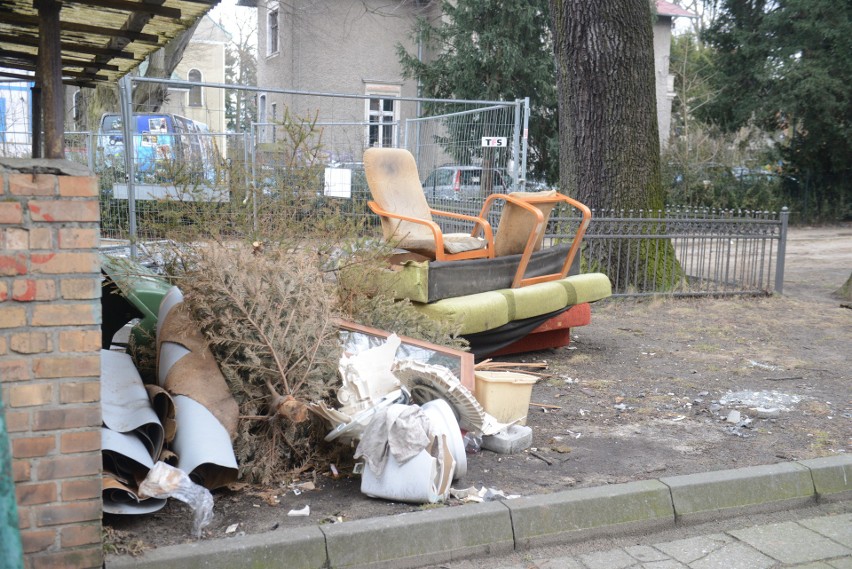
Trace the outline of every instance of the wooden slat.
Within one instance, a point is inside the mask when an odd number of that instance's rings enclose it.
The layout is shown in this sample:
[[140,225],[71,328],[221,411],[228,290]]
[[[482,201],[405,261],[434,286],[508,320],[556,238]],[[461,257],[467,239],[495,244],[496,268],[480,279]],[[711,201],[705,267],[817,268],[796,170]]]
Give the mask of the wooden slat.
[[163,6],[164,0],[155,0],[155,2],[133,2],[125,0],[66,0],[67,3],[81,5],[102,7],[130,13],[146,13],[172,19],[180,19],[182,16],[181,9]]

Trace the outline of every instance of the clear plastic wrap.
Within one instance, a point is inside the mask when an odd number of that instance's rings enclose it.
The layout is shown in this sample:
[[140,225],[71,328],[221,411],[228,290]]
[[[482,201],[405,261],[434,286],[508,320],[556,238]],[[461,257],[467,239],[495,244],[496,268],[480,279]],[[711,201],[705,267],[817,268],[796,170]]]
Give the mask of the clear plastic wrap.
[[200,539],[202,530],[212,522],[214,500],[209,490],[193,482],[185,472],[163,462],[157,462],[150,471],[139,487],[139,494],[153,498],[175,498],[187,504],[193,512],[193,535]]

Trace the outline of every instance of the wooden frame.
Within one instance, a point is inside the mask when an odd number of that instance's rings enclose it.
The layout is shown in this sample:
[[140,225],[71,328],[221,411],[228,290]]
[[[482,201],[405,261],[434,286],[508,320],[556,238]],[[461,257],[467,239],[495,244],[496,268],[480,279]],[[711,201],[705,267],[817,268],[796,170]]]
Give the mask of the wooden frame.
[[[462,385],[473,393],[475,385],[474,372],[474,354],[420,340],[399,334],[403,346],[407,345],[438,354],[449,361],[456,362],[456,366],[446,366],[456,372]],[[335,324],[342,330],[375,338],[386,339],[393,333],[379,329],[336,318]]]
[[[502,199],[521,208],[535,217],[535,226],[528,238],[512,284],[512,289],[539,283],[562,279],[566,277],[591,219],[591,211],[587,206],[578,201],[561,194],[539,195],[527,194],[521,197],[503,194],[492,194],[486,200],[479,216],[484,218],[495,200]],[[528,278],[524,278],[528,264],[539,238],[545,231],[547,222],[542,213],[535,205],[540,204],[557,204],[561,202],[566,203],[582,212],[582,219],[560,272]]]
[[438,225],[434,221],[386,211],[373,201],[369,201],[368,206],[374,213],[381,217],[406,221],[426,226],[432,231],[435,243],[435,261],[450,261],[494,257],[494,248],[493,233],[490,223],[483,218],[428,208],[431,215],[463,220],[473,222],[474,226],[471,232],[471,236],[475,236],[478,231],[482,230],[486,244],[485,248],[457,253],[445,253],[443,239],[443,233]]

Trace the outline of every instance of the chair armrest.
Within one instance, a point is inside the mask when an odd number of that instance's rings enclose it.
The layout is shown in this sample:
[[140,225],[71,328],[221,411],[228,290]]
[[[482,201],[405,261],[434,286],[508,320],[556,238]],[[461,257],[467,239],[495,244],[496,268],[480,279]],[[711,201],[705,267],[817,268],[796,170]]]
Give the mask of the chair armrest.
[[440,210],[430,208],[430,213],[433,215],[469,221],[475,224],[470,236],[475,236],[479,228],[483,231],[484,238],[488,244],[488,248],[493,252],[493,231],[489,222],[484,218]]
[[435,240],[436,250],[443,252],[444,248],[443,241],[443,235],[439,226],[434,221],[404,215],[383,210],[375,201],[369,201],[368,206],[375,214],[381,217],[385,217],[414,223],[428,227],[432,232]]
[[[562,194],[557,193],[552,195],[538,197],[531,195],[520,198],[505,194],[491,194],[486,200],[480,213],[480,217],[485,217],[497,199],[501,199],[511,203],[525,210],[536,218],[535,229],[531,232],[526,244],[513,281],[512,288],[516,288],[550,280],[565,278],[580,246],[583,237],[591,219],[591,212],[589,208],[580,202]],[[524,278],[527,266],[531,257],[540,231],[543,231],[545,221],[541,211],[532,204],[548,204],[563,202],[581,211],[582,219],[560,272],[549,275],[543,275],[536,277]]]

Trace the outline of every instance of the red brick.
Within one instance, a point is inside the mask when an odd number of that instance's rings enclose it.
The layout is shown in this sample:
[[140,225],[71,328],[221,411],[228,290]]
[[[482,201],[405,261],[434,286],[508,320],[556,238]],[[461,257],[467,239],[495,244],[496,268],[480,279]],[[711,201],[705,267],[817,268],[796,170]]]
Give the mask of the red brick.
[[5,254],[0,256],[0,276],[14,276],[27,274],[27,257],[23,254]]
[[51,279],[36,279],[36,301],[45,301],[57,299],[56,290],[56,282]]
[[48,549],[56,543],[57,532],[54,530],[27,530],[20,533],[22,549],[25,554],[30,554]]
[[8,228],[3,231],[3,245],[5,249],[12,250],[27,250],[29,247],[29,232],[27,229],[19,228]]
[[14,482],[21,482],[31,480],[31,464],[29,460],[13,459],[12,463],[12,467]]
[[31,508],[27,507],[18,507],[19,526],[18,524],[20,530],[27,529],[31,527],[30,518],[30,512]]
[[46,333],[34,332],[22,332],[24,333],[13,334],[10,338],[9,344],[12,351],[24,354],[28,354],[48,352],[53,350],[53,343],[50,335]]
[[30,424],[30,412],[25,410],[21,411],[14,411],[8,408],[5,413],[6,419],[6,425],[8,433],[12,433],[29,430]]
[[[16,359],[12,360],[4,358],[0,362],[0,381],[5,382],[23,381],[31,378],[31,372],[29,360]],[[0,308],[1,313],[3,308]]]
[[57,488],[57,482],[50,482],[19,484],[15,485],[17,503],[24,506],[29,506],[56,502],[58,497]]
[[17,202],[4,202],[0,202],[0,224],[10,225],[23,224],[23,209],[21,203]]
[[51,480],[77,477],[100,474],[102,465],[102,459],[101,454],[92,452],[78,455],[65,455],[57,457],[42,458],[38,462],[36,469],[36,478],[39,480]]
[[60,378],[83,377],[100,377],[100,355],[92,355],[90,356],[79,356],[36,358],[33,361],[33,373],[36,378]]
[[62,497],[63,501],[75,501],[98,498],[102,495],[102,477],[91,477],[86,479],[62,481]]
[[94,330],[78,330],[64,331],[60,332],[59,337],[59,346],[60,352],[92,352],[99,351],[101,347],[101,333],[100,329]]
[[59,195],[67,197],[93,197],[98,196],[99,191],[98,178],[94,176],[87,177],[79,176],[61,176],[58,178],[59,184]]
[[29,229],[29,248],[32,250],[42,250],[53,249],[53,230],[49,227],[35,227]]
[[19,279],[21,278],[13,280],[12,295],[13,300],[20,302],[28,302],[36,300],[36,281],[32,279]]
[[60,448],[62,453],[75,453],[101,450],[101,434],[99,430],[89,430],[91,431],[68,432],[61,434],[60,441]]
[[17,306],[12,305],[8,306],[0,306],[0,328],[12,328],[25,326],[27,324],[26,313],[26,308],[23,306]]
[[33,431],[40,431],[55,430],[90,427],[100,426],[102,421],[100,409],[100,405],[89,405],[84,407],[80,406],[63,406],[62,408],[36,411],[33,416]]
[[97,324],[100,313],[100,305],[88,302],[77,302],[73,303],[55,303],[33,306],[32,311],[31,326],[54,326],[87,325]]
[[100,381],[95,381],[91,382],[81,382],[65,383],[60,386],[60,403],[64,404],[71,403],[90,403],[100,401]]
[[101,524],[95,523],[63,527],[60,532],[61,540],[61,544],[63,548],[71,548],[86,545],[96,544],[100,546],[102,538],[102,531]]
[[97,248],[99,244],[99,230],[90,228],[61,228],[58,235],[59,248],[64,249],[88,249]]
[[97,520],[101,518],[101,500],[93,500],[89,501],[66,503],[39,507],[34,509],[35,514],[36,526],[41,527],[55,525],[62,525]]
[[33,274],[69,274],[80,273],[99,274],[100,266],[100,260],[97,253],[93,252],[65,252],[63,253],[54,253],[40,254],[34,253],[30,255],[30,269]]
[[0,281],[0,302],[3,302],[7,300],[9,296],[9,292],[7,283],[4,281]]
[[39,437],[33,437],[17,438],[12,440],[12,452],[14,458],[28,458],[48,456],[55,448],[55,436],[41,436]]
[[70,568],[79,569],[100,569],[103,564],[103,553],[102,548],[99,544],[97,547],[79,549],[75,549],[43,555],[32,556],[32,567],[26,569],[66,569]]
[[63,298],[70,300],[88,300],[99,299],[101,296],[101,288],[100,276],[87,279],[62,279],[61,288]]
[[95,200],[80,201],[58,200],[30,200],[28,204],[31,221],[36,222],[99,222],[99,203]]
[[56,194],[56,176],[41,174],[15,174],[9,176],[9,188],[11,194],[21,196],[48,196]]
[[53,401],[53,384],[49,383],[35,383],[37,384],[14,385],[9,389],[9,399],[8,403],[10,407],[17,407],[36,406],[48,404]]

